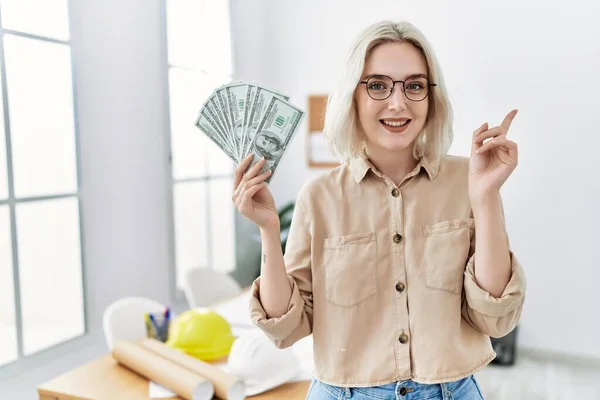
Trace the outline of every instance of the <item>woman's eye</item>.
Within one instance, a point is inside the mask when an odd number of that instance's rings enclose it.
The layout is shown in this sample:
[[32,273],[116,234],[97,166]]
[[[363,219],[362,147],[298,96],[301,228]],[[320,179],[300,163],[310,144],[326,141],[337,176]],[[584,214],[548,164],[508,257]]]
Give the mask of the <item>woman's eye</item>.
[[420,90],[424,89],[424,85],[420,83],[416,82],[415,82],[407,85],[407,89],[412,90]]
[[382,83],[372,83],[371,85],[370,83],[369,89],[376,90],[384,90],[386,89],[386,85]]

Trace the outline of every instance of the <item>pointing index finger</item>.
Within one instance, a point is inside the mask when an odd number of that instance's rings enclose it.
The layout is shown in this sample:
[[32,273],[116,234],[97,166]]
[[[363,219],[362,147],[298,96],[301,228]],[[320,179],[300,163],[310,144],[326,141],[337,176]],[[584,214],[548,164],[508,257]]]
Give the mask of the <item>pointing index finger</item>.
[[501,125],[505,130],[507,134],[511,124],[518,112],[518,109],[512,109],[507,115],[504,119]]

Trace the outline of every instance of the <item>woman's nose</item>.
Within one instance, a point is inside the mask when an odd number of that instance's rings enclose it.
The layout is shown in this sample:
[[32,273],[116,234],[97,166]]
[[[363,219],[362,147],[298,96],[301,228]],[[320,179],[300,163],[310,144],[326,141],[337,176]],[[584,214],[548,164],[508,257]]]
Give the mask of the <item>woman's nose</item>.
[[406,98],[402,89],[398,84],[393,89],[391,96],[388,99],[388,109],[398,111],[406,109]]

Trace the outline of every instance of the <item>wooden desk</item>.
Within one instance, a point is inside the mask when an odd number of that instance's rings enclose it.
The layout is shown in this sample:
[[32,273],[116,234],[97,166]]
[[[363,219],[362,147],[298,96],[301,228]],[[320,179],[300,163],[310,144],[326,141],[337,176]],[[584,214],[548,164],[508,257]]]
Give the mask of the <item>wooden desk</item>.
[[[39,400],[149,400],[148,391],[149,381],[145,378],[117,363],[110,354],[108,354],[90,363],[68,372],[38,387]],[[305,400],[310,381],[303,382],[291,382],[256,396],[246,397],[250,400]],[[181,400],[180,396],[167,400]]]
[[[39,400],[149,400],[149,380],[133,371],[118,363],[110,353],[100,358],[57,377],[38,387]],[[250,400],[305,400],[310,381],[291,382],[255,396],[246,397]],[[216,311],[221,313],[227,318],[236,319],[235,315],[239,307],[236,302],[249,294],[249,288],[245,288],[240,295],[228,300],[218,303],[213,306]],[[244,300],[241,304],[243,314],[248,303]],[[179,396],[164,400],[182,400]],[[233,305],[235,310],[220,307],[227,307]]]

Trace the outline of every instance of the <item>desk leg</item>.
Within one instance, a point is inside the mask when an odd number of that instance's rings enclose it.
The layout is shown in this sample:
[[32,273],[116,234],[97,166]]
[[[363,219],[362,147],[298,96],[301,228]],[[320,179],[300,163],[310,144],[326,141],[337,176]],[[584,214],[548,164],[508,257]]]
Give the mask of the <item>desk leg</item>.
[[60,400],[56,397],[43,394],[39,394],[39,400]]

